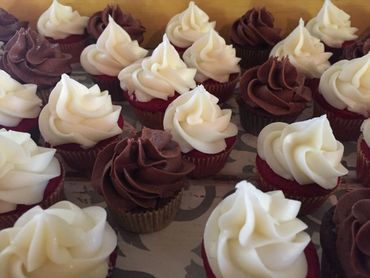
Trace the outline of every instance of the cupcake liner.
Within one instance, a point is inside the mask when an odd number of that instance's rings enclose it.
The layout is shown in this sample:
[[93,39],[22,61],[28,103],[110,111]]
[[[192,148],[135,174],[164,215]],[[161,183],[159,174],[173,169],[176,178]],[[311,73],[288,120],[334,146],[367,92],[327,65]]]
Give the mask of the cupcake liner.
[[319,87],[320,79],[321,78],[306,78],[305,81],[305,86],[309,87],[311,90],[312,94],[314,94],[314,92],[317,92]]
[[108,278],[112,277],[114,269],[116,264],[118,253],[118,246],[117,246],[110,255],[108,259],[108,273],[106,277],[107,278]]
[[63,53],[67,53],[72,55],[72,59],[71,59],[70,63],[80,63],[80,57],[81,53],[86,46],[86,35],[72,35],[64,39],[56,40],[52,38],[48,37],[46,37],[50,42],[54,43],[58,43]]
[[37,143],[39,139],[40,135],[38,124],[38,117],[36,118],[26,119],[26,118],[21,120],[17,126],[11,127],[0,125],[0,129],[3,128],[10,130],[21,132],[29,133],[30,134],[32,139]]
[[239,78],[238,79],[239,75],[237,74],[231,74],[229,78],[229,81],[222,83],[212,80],[207,80],[199,84],[202,84],[207,91],[215,96],[219,99],[219,103],[221,103],[225,102],[232,97],[235,88]]
[[163,121],[165,112],[163,111],[152,112],[150,111],[145,111],[137,108],[133,106],[131,106],[137,118],[143,126],[145,126],[152,129],[156,129],[163,130]]
[[356,172],[358,180],[362,183],[363,186],[370,187],[370,158],[369,153],[370,155],[370,149],[367,145],[362,135],[361,135],[358,140],[357,145],[357,153]]
[[311,184],[301,185],[294,181],[288,180],[283,178],[278,175],[270,168],[268,164],[257,155],[256,158],[256,169],[258,177],[259,182],[257,185],[258,188],[265,192],[277,190],[282,190],[286,198],[292,199],[296,200],[301,201],[300,215],[305,215],[309,214],[313,212],[320,207],[335,190],[339,186],[340,182],[340,178],[338,178],[337,186],[332,189],[325,189],[318,185],[313,183]]
[[339,61],[342,55],[342,47],[337,48],[329,46],[324,43],[325,48],[325,52],[331,52],[332,54],[332,55],[329,59],[330,64],[333,64]]
[[233,43],[233,45],[236,51],[236,56],[242,59],[239,63],[240,65],[243,69],[248,69],[261,64],[268,60],[269,55],[271,51],[272,47],[260,48],[259,50],[258,47],[254,48],[249,47],[243,47]]
[[101,90],[108,90],[111,97],[112,101],[119,102],[124,101],[124,100],[121,87],[120,88],[120,83],[119,79],[115,76],[99,75],[91,75],[92,78],[94,82],[98,84]]

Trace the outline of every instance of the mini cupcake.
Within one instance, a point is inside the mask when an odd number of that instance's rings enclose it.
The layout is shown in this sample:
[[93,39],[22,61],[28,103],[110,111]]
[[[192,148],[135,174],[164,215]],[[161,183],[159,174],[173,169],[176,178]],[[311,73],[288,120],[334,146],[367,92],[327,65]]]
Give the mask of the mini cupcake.
[[231,45],[227,45],[224,39],[212,28],[207,34],[205,34],[193,43],[183,54],[183,58],[188,67],[197,69],[197,73],[195,76],[195,81],[199,84],[203,84],[206,90],[217,97],[221,103],[229,99],[233,94],[234,89],[238,80],[240,70],[238,63],[240,59],[236,57],[235,50]]
[[269,56],[275,56],[281,59],[286,56],[288,56],[290,62],[302,73],[306,76],[306,84],[310,87],[313,92],[317,90],[319,80],[323,72],[330,67],[329,59],[333,53],[325,52],[324,44],[320,42],[320,40],[312,36],[309,31],[305,28],[302,17],[299,21],[299,25],[283,40],[274,46]]
[[0,231],[0,277],[52,277],[56,278],[75,277],[108,277],[115,265],[117,240],[117,236],[107,221],[107,214],[103,208],[93,206],[81,209],[69,201],[63,201],[55,204],[48,209],[44,209],[38,206],[28,211],[19,218],[13,227]]
[[119,220],[122,227],[129,231],[137,233],[147,233],[157,231],[168,225],[174,218],[181,202],[182,190],[186,186],[185,177],[195,167],[190,163],[182,159],[179,145],[171,140],[171,135],[164,131],[143,128],[141,133],[109,145],[99,153],[92,173],[92,184],[103,196],[109,208]]
[[188,91],[196,86],[194,79],[196,73],[196,69],[187,68],[186,64],[182,61],[179,55],[169,41],[166,35],[163,35],[163,42],[156,47],[150,57],[147,57],[123,69],[118,75],[121,87],[124,91],[125,98],[129,101],[139,121],[146,127],[157,129],[163,129],[163,121],[164,113],[169,104],[178,96]]
[[53,44],[49,42],[43,37],[36,32],[30,29],[25,29],[21,28],[4,47],[4,52],[0,59],[0,68],[7,72],[10,76],[23,84],[31,83],[32,84],[36,84],[38,89],[37,94],[42,99],[44,104],[46,103],[52,87],[60,80],[60,76],[64,73],[70,73],[72,70],[70,66],[70,62],[71,56],[62,52],[58,44]]
[[350,16],[342,10],[337,7],[329,0],[325,0],[321,8],[316,17],[312,18],[306,25],[307,30],[315,37],[319,39],[324,43],[325,47],[325,51],[333,53],[333,54],[330,58],[330,62],[334,63],[341,59],[340,58],[342,54],[342,49],[345,44],[351,44],[358,37],[355,33],[359,30],[356,28],[351,26]]
[[180,13],[173,16],[167,24],[165,32],[169,40],[175,47],[181,56],[187,48],[191,46],[193,42],[200,38],[203,34],[208,33],[210,29],[214,29],[216,22],[209,22],[209,18],[207,14],[202,10],[192,1],[190,1],[187,9]]
[[307,104],[311,99],[311,90],[305,85],[305,76],[301,73],[290,63],[288,58],[286,57],[279,60],[275,57],[270,57],[266,62],[259,66],[254,67],[246,71],[242,76],[240,82],[240,96],[238,99],[240,114],[240,120],[243,127],[247,132],[257,135],[267,124],[277,121],[290,123],[295,121],[299,114],[306,108]]
[[2,44],[6,44],[15,34],[20,28],[27,28],[28,26],[28,22],[24,21],[19,21],[16,17],[9,13],[5,10],[1,8],[0,9],[0,41]]
[[110,4],[106,6],[104,10],[94,13],[89,19],[87,26],[87,32],[93,40],[95,42],[99,37],[103,31],[109,24],[109,17],[111,16],[117,24],[123,28],[129,35],[133,41],[136,40],[140,45],[144,39],[143,35],[146,29],[145,28],[138,19],[134,18],[131,14],[123,12],[119,6]]
[[73,169],[83,172],[88,172],[92,169],[97,153],[107,145],[116,139],[122,133],[123,119],[120,113],[122,108],[116,105],[112,105],[111,98],[108,91],[101,91],[97,85],[88,88],[82,84],[72,79],[67,75],[63,74],[60,80],[50,94],[49,102],[42,110],[39,117],[39,124],[40,132],[46,144],[55,147],[66,163]]
[[39,136],[38,123],[38,117],[41,110],[42,101],[36,94],[37,86],[33,84],[21,84],[15,80],[8,74],[4,71],[0,69],[0,89],[1,93],[0,98],[0,128],[4,128],[11,130],[30,133],[32,138],[37,141]]
[[241,17],[236,20],[232,25],[230,33],[230,38],[232,43],[236,49],[236,55],[241,58],[240,64],[242,68],[247,69],[263,63],[268,59],[272,47],[282,39],[281,34],[281,29],[274,27],[274,18],[270,12],[264,7],[262,8],[254,8],[248,11]]
[[313,94],[314,104],[314,116],[326,113],[333,129],[334,134],[337,139],[345,141],[353,141],[357,140],[360,134],[360,127],[363,121],[370,116],[370,85],[369,81],[370,75],[370,53],[362,57],[351,60],[343,60],[338,62],[325,71],[321,78],[319,86],[319,91]]
[[236,126],[230,122],[232,113],[230,109],[222,109],[217,105],[218,99],[205,90],[204,86],[200,85],[193,90],[181,95],[170,104],[166,110],[163,123],[165,130],[171,133],[174,139],[180,146],[184,159],[189,161],[195,164],[195,170],[189,175],[194,178],[204,178],[216,174],[223,168],[232,149],[236,141],[236,136],[238,131]]
[[60,46],[63,52],[71,54],[73,63],[79,62],[80,55],[86,44],[86,35],[85,30],[89,18],[85,16],[81,16],[78,12],[73,10],[72,7],[60,4],[57,0],[53,0],[51,5],[39,18],[37,22],[37,29],[40,34],[44,36],[53,43],[58,43]]
[[301,201],[302,203],[300,214],[309,214],[319,207],[337,187],[340,183],[341,177],[347,174],[348,170],[340,163],[343,156],[344,147],[334,136],[326,116],[322,116],[317,118],[291,124],[276,122],[265,127],[258,136],[257,145],[256,168],[259,178],[259,187],[265,192],[273,190],[282,190],[287,197]]
[[[64,180],[64,172],[62,166],[54,155],[56,150],[40,147],[30,138],[30,134],[13,131],[7,131],[4,129],[0,129],[1,160],[0,181],[0,230],[12,226],[19,217],[26,211],[36,205],[39,205],[44,208],[48,207],[64,198],[63,184]],[[1,265],[2,259],[0,259],[0,269],[2,269]],[[4,277],[0,272],[0,276]]]
[[236,184],[236,191],[221,201],[208,218],[203,235],[202,256],[207,278],[238,277],[267,277],[284,278],[288,277],[301,278],[315,278],[319,277],[320,268],[317,254],[308,234],[304,231],[308,226],[297,217],[301,205],[299,201],[291,200],[285,197],[282,191],[275,191],[264,193],[245,181]]
[[361,127],[362,135],[359,137],[357,145],[357,163],[356,167],[357,177],[360,182],[365,186],[370,187],[370,119],[366,119],[363,123]]
[[370,232],[370,218],[368,213],[370,209],[370,189],[358,189],[345,194],[338,202],[336,206],[329,209],[322,220],[320,231],[320,240],[322,249],[321,272],[321,277],[330,278],[342,278],[369,277],[370,269],[370,247],[369,242]]
[[97,83],[102,90],[107,90],[110,92],[113,101],[123,101],[123,96],[119,80],[117,76],[122,69],[147,55],[148,51],[140,47],[137,41],[132,41],[128,33],[115,22],[113,18],[109,16],[109,23],[100,36],[96,44],[92,44],[86,47],[81,54],[80,62],[85,71],[92,75],[93,80]]
[[370,34],[363,36],[358,39],[351,44],[344,46],[342,54],[342,59],[345,60],[351,60],[357,58],[359,58],[369,53],[370,51]]

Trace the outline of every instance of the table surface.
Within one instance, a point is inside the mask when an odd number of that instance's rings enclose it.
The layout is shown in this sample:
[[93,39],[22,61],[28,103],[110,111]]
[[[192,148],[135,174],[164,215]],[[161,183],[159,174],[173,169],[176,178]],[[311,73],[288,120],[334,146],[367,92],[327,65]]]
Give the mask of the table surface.
[[[200,254],[200,247],[204,226],[210,213],[225,195],[232,191],[236,183],[244,179],[254,183],[255,175],[256,137],[245,132],[240,125],[238,109],[234,98],[222,106],[233,110],[232,121],[237,125],[239,130],[237,143],[231,153],[227,163],[221,172],[209,179],[197,180],[190,180],[190,186],[185,190],[180,210],[177,214],[175,220],[166,228],[156,233],[139,235],[124,231],[113,219],[109,219],[110,223],[117,233],[119,250],[116,268],[113,273],[113,277],[132,277],[136,278],[153,277],[205,277]],[[356,158],[356,142],[345,142],[343,163],[350,173],[343,178],[343,182],[340,187],[325,203],[320,209],[313,214],[301,218],[309,227],[307,231],[316,247],[320,257],[321,251],[319,243],[319,230],[322,216],[326,210],[336,203],[337,199],[344,191],[358,186],[355,176]],[[69,172],[66,179],[65,188],[66,198],[82,207],[93,205],[106,207],[103,199],[90,186],[90,181],[74,172]],[[133,127],[139,130],[141,126],[136,120],[128,104],[123,101],[122,106],[122,113],[126,122],[125,133]],[[93,84],[85,72],[79,67],[75,67],[71,77],[89,86]],[[300,119],[310,118],[312,109],[310,107],[305,110]]]

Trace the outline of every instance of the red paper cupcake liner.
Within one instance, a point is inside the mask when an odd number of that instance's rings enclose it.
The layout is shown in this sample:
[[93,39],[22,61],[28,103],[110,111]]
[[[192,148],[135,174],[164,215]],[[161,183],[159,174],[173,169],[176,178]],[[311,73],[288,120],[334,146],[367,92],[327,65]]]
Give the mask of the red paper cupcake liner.
[[229,78],[229,81],[223,83],[213,80],[209,79],[201,83],[207,91],[215,96],[219,99],[219,103],[221,103],[225,102],[232,97],[235,88],[239,78],[239,74],[231,74]]
[[311,90],[312,94],[314,93],[312,92],[317,92],[319,87],[320,79],[318,78],[306,78],[305,81],[305,86],[309,87]]
[[132,108],[137,118],[143,126],[153,129],[163,130],[163,121],[165,112],[161,111],[153,112],[141,110],[133,106],[132,107]]
[[12,211],[4,213],[0,213],[0,230],[5,228],[12,227],[19,217],[28,210],[35,206],[40,205],[44,209],[45,209],[58,202],[65,199],[64,192],[64,182],[65,172],[62,164],[60,162],[61,172],[60,176],[54,178],[50,180],[46,188],[45,189],[43,199],[40,203],[32,205],[18,205],[16,209]]
[[292,199],[296,200],[301,201],[300,215],[306,215],[311,213],[320,207],[335,190],[341,182],[339,177],[336,187],[332,189],[325,189],[318,185],[313,183],[311,184],[301,185],[295,181],[285,179],[276,174],[264,160],[262,160],[257,154],[256,159],[256,167],[257,173],[259,180],[257,187],[263,191],[266,192],[277,190],[282,190],[286,198]]
[[39,129],[38,126],[38,117],[36,118],[26,119],[22,119],[18,125],[13,127],[9,127],[1,125],[0,124],[0,129],[3,128],[10,130],[21,132],[29,133],[30,134],[32,139],[37,143],[39,139],[40,135]]
[[80,63],[80,57],[81,53],[86,46],[87,37],[84,33],[83,35],[72,35],[64,39],[55,40],[55,39],[48,37],[46,37],[50,42],[59,44],[62,52],[65,53],[71,54],[72,56],[70,63]]
[[358,180],[362,183],[363,186],[370,187],[370,149],[365,140],[364,140],[362,135],[361,135],[358,140],[357,145],[357,156],[356,171]]
[[233,43],[233,45],[236,51],[236,56],[242,59],[239,63],[242,69],[248,69],[261,64],[268,60],[272,47],[259,48],[243,47]]
[[124,100],[121,87],[120,88],[120,83],[119,79],[115,76],[99,75],[91,75],[92,78],[94,82],[98,84],[101,90],[108,90],[111,97],[112,101],[119,102],[124,101]]

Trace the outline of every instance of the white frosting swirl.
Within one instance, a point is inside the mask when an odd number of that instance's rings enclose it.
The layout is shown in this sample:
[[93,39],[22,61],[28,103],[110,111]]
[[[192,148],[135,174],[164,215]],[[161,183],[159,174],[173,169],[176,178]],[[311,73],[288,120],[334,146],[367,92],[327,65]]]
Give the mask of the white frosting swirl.
[[121,106],[113,105],[108,91],[101,92],[97,84],[90,88],[72,79],[68,75],[63,74],[60,80],[52,91],[50,95],[48,104],[42,110],[39,117],[39,126],[41,134],[46,141],[53,146],[71,143],[79,144],[83,148],[89,148],[94,146],[99,142],[103,140],[120,134],[122,130],[117,123],[120,116]]
[[0,231],[0,273],[1,277],[58,278],[77,278],[81,277],[96,278],[105,278],[108,273],[108,262],[110,254],[115,250],[117,243],[117,238],[114,231],[107,222],[107,214],[104,209],[96,206],[81,209],[69,201],[62,201],[45,210],[37,206],[28,211],[19,218],[13,227]]
[[41,108],[42,101],[36,94],[37,89],[37,85],[31,84],[26,84],[22,85],[17,81],[12,78],[9,74],[2,70],[0,70],[0,125],[8,127],[14,127],[18,125],[23,119],[30,119],[35,118],[39,115]]
[[92,44],[86,47],[81,54],[80,61],[83,68],[89,73],[93,75],[101,75],[118,76],[119,72],[125,67],[142,58],[145,57],[148,51],[140,47],[137,41],[132,41],[129,35],[122,27],[117,24],[111,16],[109,16],[109,22],[107,26],[99,37],[96,44]]
[[354,34],[358,29],[351,26],[350,16],[342,10],[337,7],[329,0],[325,0],[323,5],[316,17],[312,18],[307,24],[306,27],[312,35],[316,37],[322,41],[327,45],[331,47],[340,48],[344,42],[356,39],[358,36]]
[[343,156],[344,147],[340,142],[335,139],[327,117],[323,116],[300,122],[289,124],[278,122],[270,124],[263,128],[258,137],[257,144],[257,150],[258,154],[270,167],[275,173],[286,179],[294,180],[302,185],[315,183],[326,189],[333,189],[337,184],[338,177],[348,174],[348,170],[340,163]]
[[51,5],[39,18],[37,24],[37,28],[38,32],[44,36],[52,38],[57,40],[59,39],[63,39],[71,35],[80,35],[84,34],[85,28],[87,24],[89,18],[85,16],[81,16],[77,11],[73,11],[72,7],[60,4],[57,0],[53,0]]
[[360,114],[366,117],[370,117],[370,53],[365,56],[348,61],[349,60],[342,60],[336,63],[324,72],[320,80],[319,91],[330,105],[340,110],[347,109],[350,111]]
[[369,147],[370,149],[370,118],[366,120],[362,123],[361,130],[363,135],[363,139],[364,139],[366,143]]
[[166,34],[171,42],[178,47],[187,48],[194,42],[204,34],[215,27],[215,22],[209,22],[209,18],[207,14],[202,10],[192,1],[190,1],[187,9],[171,18],[166,27]]
[[36,204],[42,201],[45,189],[50,180],[61,175],[60,165],[57,159],[54,157],[55,149],[45,148],[37,146],[35,142],[31,139],[30,134],[13,131],[7,131],[1,128],[0,133],[0,144],[1,148],[0,165],[0,213],[11,211],[16,209],[18,204],[29,205]]
[[331,65],[328,60],[332,54],[328,52],[325,52],[323,43],[318,39],[312,36],[304,26],[304,21],[300,18],[299,24],[286,38],[275,45],[271,51],[270,56],[276,56],[281,59],[286,56],[288,56],[291,63],[301,72],[309,78],[320,78],[321,74]]
[[305,278],[307,274],[307,261],[303,252],[310,240],[309,235],[304,231],[308,226],[297,218],[301,202],[293,200],[286,199],[281,191],[275,191],[264,193],[245,181],[236,184],[236,192],[225,198],[213,211],[206,224],[204,234],[204,245],[208,261],[212,270],[216,277],[233,278],[256,277],[265,277],[284,278],[288,277]]
[[225,139],[237,135],[237,128],[234,124],[230,122],[232,111],[229,109],[222,109],[217,105],[218,98],[207,92],[202,85],[198,85],[195,89],[184,94],[175,99],[168,107],[165,112],[163,126],[164,124],[164,130],[168,131],[172,134],[173,138],[179,145],[184,154],[194,149],[204,153],[211,154],[218,153],[226,149]]
[[181,59],[175,48],[171,45],[166,35],[163,35],[163,42],[156,47],[150,57],[147,57],[125,68],[119,73],[118,77],[120,80],[121,88],[128,91],[130,95],[135,94],[136,100],[143,102],[147,102],[155,98],[166,100],[170,97],[174,96],[176,92],[181,94],[188,91],[196,86],[194,79],[196,73],[196,69],[189,69]]
[[197,69],[197,73],[194,79],[198,82],[202,82],[208,79],[212,79],[221,83],[229,81],[230,74],[241,72],[238,63],[241,59],[236,57],[236,52],[232,45],[226,45],[225,41],[215,30],[211,29],[208,33],[204,35],[193,43],[183,54],[183,58],[188,67],[195,68]]

